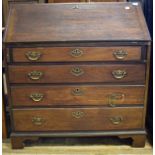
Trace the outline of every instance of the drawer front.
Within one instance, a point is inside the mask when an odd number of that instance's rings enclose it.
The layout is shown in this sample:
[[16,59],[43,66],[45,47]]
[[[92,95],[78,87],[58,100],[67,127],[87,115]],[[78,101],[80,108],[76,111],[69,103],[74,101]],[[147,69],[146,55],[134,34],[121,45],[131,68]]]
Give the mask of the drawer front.
[[80,83],[85,82],[110,82],[119,83],[126,82],[126,83],[130,82],[138,84],[139,83],[144,83],[145,79],[145,65],[143,64],[139,64],[131,65],[133,64],[125,65],[124,64],[120,65],[116,64],[114,65],[108,64],[110,65],[104,64],[106,65],[48,65],[40,66],[30,65],[26,66],[22,65],[18,66],[9,66],[9,78],[11,83],[66,83],[71,83],[76,82]]
[[[73,131],[80,130],[116,130],[133,129],[137,129],[142,127],[143,108],[133,108],[128,107],[124,108],[63,108],[43,109],[39,109],[33,110],[35,109],[19,110],[13,110],[13,116],[15,131],[68,131],[75,130]],[[26,121],[26,126],[25,124]]]
[[87,2],[84,0],[48,0],[48,3],[69,3],[82,2]]
[[13,106],[33,106],[35,107],[40,106],[61,105],[103,105],[111,107],[114,107],[118,105],[133,104],[143,104],[144,100],[144,87],[136,86],[100,86],[102,85],[94,86],[82,86],[78,85],[68,86],[60,86],[56,85],[58,86],[25,86],[26,87],[19,86],[11,87],[11,93]]
[[82,47],[78,48],[70,47],[57,47],[37,48],[14,48],[13,51],[13,61],[16,62],[49,62],[72,61],[113,61],[132,60],[140,60],[141,58],[141,47],[132,47],[129,46],[125,47]]

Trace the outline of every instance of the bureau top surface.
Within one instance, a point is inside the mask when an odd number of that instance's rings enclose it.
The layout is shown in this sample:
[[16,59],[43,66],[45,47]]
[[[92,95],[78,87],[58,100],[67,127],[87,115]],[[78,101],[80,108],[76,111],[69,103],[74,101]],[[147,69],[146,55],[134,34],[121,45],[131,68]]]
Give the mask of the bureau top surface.
[[135,3],[114,3],[83,3],[61,4],[19,4],[13,5],[10,11],[4,39],[4,42],[9,43],[13,43],[42,42],[52,42],[87,41],[146,41],[150,40],[149,34],[144,18],[140,5],[134,5]]

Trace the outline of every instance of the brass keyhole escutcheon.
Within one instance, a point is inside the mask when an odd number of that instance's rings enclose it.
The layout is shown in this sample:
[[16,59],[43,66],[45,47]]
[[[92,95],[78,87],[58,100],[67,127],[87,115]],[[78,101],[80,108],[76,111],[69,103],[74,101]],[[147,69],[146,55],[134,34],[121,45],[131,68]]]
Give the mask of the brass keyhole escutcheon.
[[79,67],[73,67],[71,70],[71,74],[75,76],[79,76],[84,74],[84,70]]
[[84,116],[84,112],[80,111],[74,111],[76,112],[72,112],[72,115],[73,117],[78,119],[83,117]]
[[71,90],[71,94],[75,96],[81,96],[85,93],[79,88],[73,88],[75,89]]
[[83,51],[79,49],[75,49],[71,51],[70,54],[71,56],[77,58],[75,57],[79,57],[83,55]]

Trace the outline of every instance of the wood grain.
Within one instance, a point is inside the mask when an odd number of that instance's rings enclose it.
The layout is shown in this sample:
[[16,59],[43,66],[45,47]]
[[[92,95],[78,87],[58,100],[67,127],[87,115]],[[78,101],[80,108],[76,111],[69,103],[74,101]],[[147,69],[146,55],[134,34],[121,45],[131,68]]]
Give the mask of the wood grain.
[[71,3],[78,2],[126,2],[126,0],[48,0],[48,3],[66,3],[66,2],[70,3],[73,2]]
[[84,0],[48,0],[48,3],[69,3],[82,2],[87,2]]
[[[145,127],[144,129],[146,106],[148,81],[149,61],[149,52],[150,38],[140,4],[136,6],[131,3],[116,3],[93,3],[89,4],[85,3],[55,4],[27,5],[29,4],[14,5],[11,7],[5,33],[4,41],[6,49],[5,56],[6,61],[7,79],[12,128],[11,138],[13,148],[23,148],[23,142],[41,137],[57,137],[71,136],[82,137],[86,136],[90,137],[99,136],[117,136],[121,138],[132,138],[134,147],[143,147],[145,143]],[[113,53],[115,49],[120,47],[125,49],[128,53],[123,61],[118,61],[114,58]],[[25,56],[27,50],[35,50],[44,54],[36,61],[29,61]],[[107,97],[113,93],[126,93],[116,98],[115,107],[108,107]],[[45,93],[43,100],[38,103],[38,96],[34,97],[38,105],[33,107],[33,102],[28,100],[30,93]],[[83,55],[74,59],[69,55],[72,48],[79,48],[83,50]],[[117,80],[116,77],[116,70],[117,72]],[[81,94],[78,94],[79,89]],[[37,81],[38,75],[40,76]]]
[[[119,64],[115,64],[93,65],[86,65],[88,64],[82,65],[77,64],[73,65],[67,65],[63,64],[65,65],[43,65],[45,66],[39,65],[36,66],[32,65],[26,66],[22,65],[18,66],[14,65],[10,65],[8,69],[9,69],[9,77],[10,83],[71,83],[78,82],[76,83],[91,82],[109,82],[118,83],[122,82],[126,83],[130,82],[135,83],[139,83],[143,84],[145,80],[145,64]],[[123,78],[118,80],[113,77],[112,72],[116,70],[121,70],[126,72],[128,74]],[[43,74],[40,78],[39,80],[31,80],[28,76],[29,72],[30,73],[34,71],[38,71],[42,73]],[[80,68],[80,71],[84,73],[83,74],[78,76],[74,75],[73,76],[72,70],[76,68]]]
[[[145,90],[143,86],[124,86],[118,85],[118,86],[90,85],[78,85],[66,86],[68,85],[62,86],[54,86],[50,85],[48,86],[15,86],[11,87],[11,89],[12,103],[14,107],[23,106],[31,106],[35,107],[42,106],[49,106],[58,105],[56,106],[65,105],[100,105],[111,106],[112,103],[115,106],[131,104],[132,105],[139,104],[143,104],[144,102],[144,90]],[[43,94],[43,99],[40,101],[36,102],[29,97],[32,96],[30,95],[38,93]],[[112,99],[112,95],[113,95],[116,94],[116,99]],[[73,92],[78,89],[80,93],[75,93]]]
[[[93,3],[89,4],[85,3],[59,4],[42,4],[38,5],[36,4],[32,5],[28,4],[15,5],[11,8],[10,13],[9,22],[7,25],[4,42],[9,43],[25,42],[26,43],[31,42],[35,43],[40,42],[76,42],[83,41],[81,42],[90,41],[98,41],[96,42],[105,41],[143,41],[150,40],[149,34],[141,8],[140,4],[137,6],[133,6],[132,3],[126,3],[109,2],[105,3]],[[74,9],[76,5],[79,5],[78,9]],[[125,7],[129,7],[129,9],[125,9]]]
[[[13,62],[59,62],[64,61],[62,62],[83,61],[119,61],[140,60],[141,58],[141,47],[131,46],[118,46],[114,47],[57,47],[35,48],[15,48],[11,49],[14,51],[12,52],[13,58]],[[33,51],[37,52],[41,55],[38,60],[34,61],[29,60],[27,56],[25,55],[29,52],[35,52]],[[114,53],[120,51],[120,50],[126,52],[127,54],[128,55],[124,56],[124,59],[117,59]],[[76,49],[79,49],[82,53],[80,56],[76,57],[73,56],[72,57],[71,52]]]
[[[138,107],[132,108],[127,107],[125,108],[68,108],[38,109],[24,109],[26,110],[20,109],[14,109],[13,112],[13,116],[15,131],[64,131],[91,130],[117,130],[130,129],[134,129],[141,128],[142,124],[143,108]],[[115,117],[122,117],[123,120],[117,125],[113,124],[110,119]],[[37,117],[41,118],[42,124],[40,125],[35,125],[32,120],[36,117]],[[77,118],[73,114],[77,112],[83,113],[81,117]],[[26,126],[25,124],[26,121]]]

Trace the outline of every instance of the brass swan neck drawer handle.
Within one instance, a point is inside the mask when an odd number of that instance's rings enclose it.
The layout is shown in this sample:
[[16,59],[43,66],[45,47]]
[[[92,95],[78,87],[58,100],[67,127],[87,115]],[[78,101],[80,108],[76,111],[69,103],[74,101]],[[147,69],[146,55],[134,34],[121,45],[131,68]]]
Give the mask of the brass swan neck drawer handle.
[[81,96],[85,93],[79,88],[74,88],[71,92],[72,95],[77,96]]
[[72,112],[72,115],[73,117],[78,119],[83,117],[85,115],[84,112],[80,111],[74,111],[76,112]]
[[84,70],[79,67],[73,67],[71,70],[71,74],[75,76],[80,76],[84,74]]
[[28,52],[25,54],[28,60],[32,61],[36,61],[40,59],[41,55],[42,55],[41,52],[31,51],[29,52]]
[[119,50],[113,53],[113,54],[116,59],[121,60],[125,59],[125,58],[128,54],[128,53],[122,50]]
[[109,106],[112,107],[116,107],[116,104],[114,102],[117,100],[121,100],[119,101],[124,100],[125,94],[121,93],[113,93],[109,95],[108,98]]
[[71,56],[77,58],[75,57],[79,57],[83,55],[83,51],[79,49],[75,49],[71,51],[70,54]]
[[44,74],[40,71],[33,71],[29,73],[28,72],[28,77],[32,80],[39,80],[43,75]]
[[38,93],[34,93],[30,95],[30,97],[33,101],[38,102],[42,101],[44,97],[44,94]]
[[33,117],[32,119],[32,123],[35,125],[40,126],[44,124],[45,123],[45,119],[44,119],[41,117]]
[[124,70],[114,70],[113,72],[112,70],[112,74],[115,79],[120,79],[124,78],[127,74],[128,73]]
[[110,118],[110,121],[113,123],[111,124],[118,125],[123,121],[123,117],[121,116],[118,116]]

